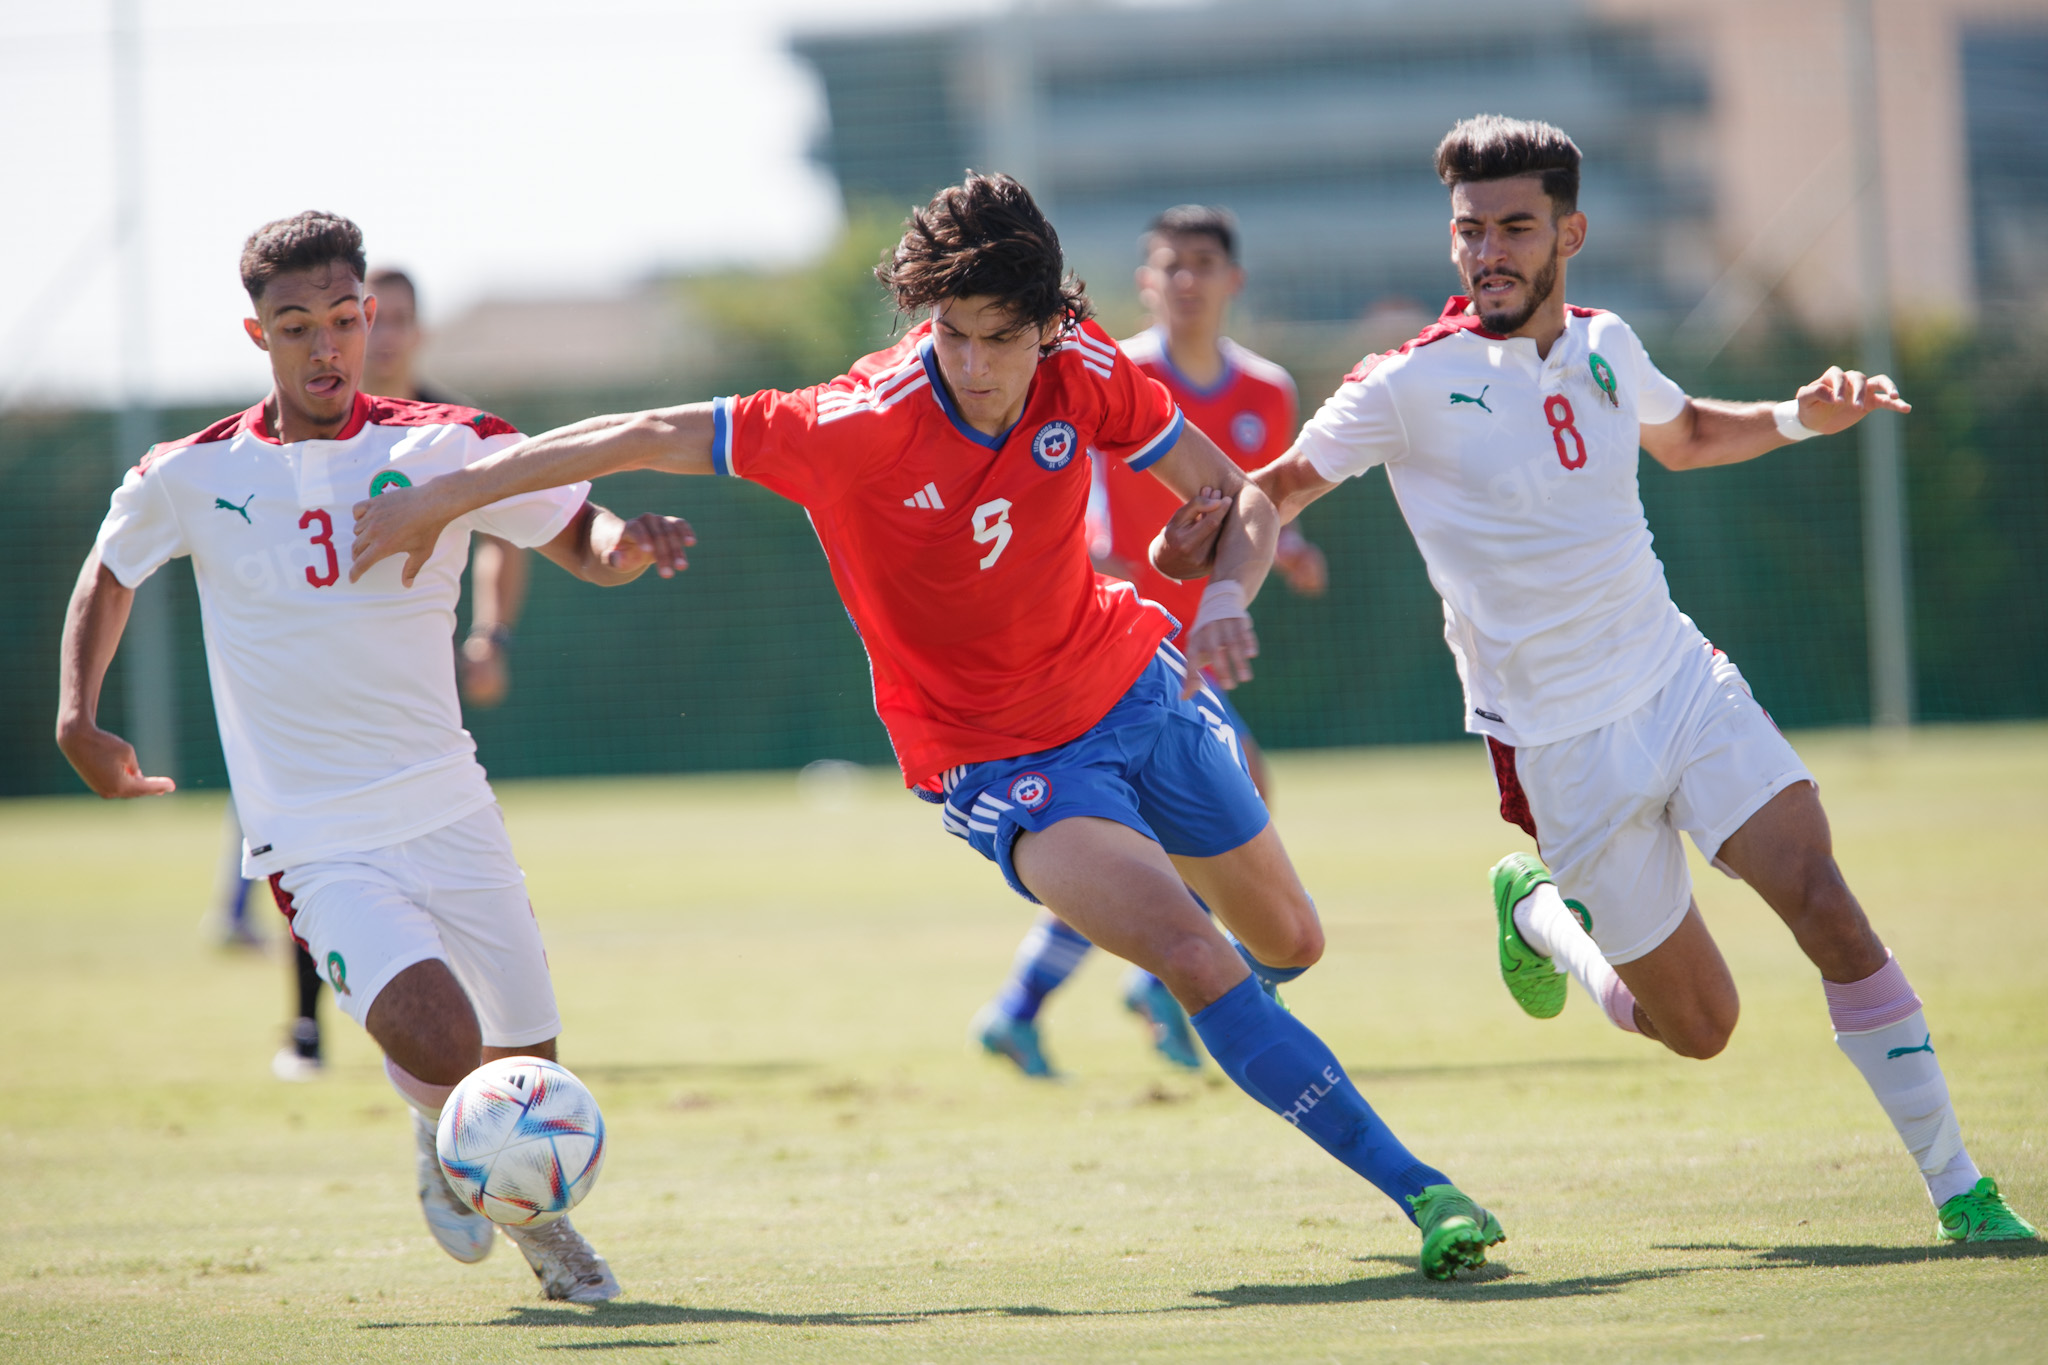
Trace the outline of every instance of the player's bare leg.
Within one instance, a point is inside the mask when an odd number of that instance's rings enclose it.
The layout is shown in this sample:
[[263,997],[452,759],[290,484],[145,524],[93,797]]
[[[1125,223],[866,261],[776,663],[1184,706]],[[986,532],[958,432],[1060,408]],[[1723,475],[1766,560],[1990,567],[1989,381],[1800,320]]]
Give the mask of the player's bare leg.
[[1827,981],[1845,983],[1863,980],[1883,967],[1889,955],[1843,878],[1833,854],[1829,822],[1813,785],[1799,782],[1774,796],[1723,843],[1718,857],[1754,888],[1785,922],[1801,948]]
[[[1010,856],[1019,878],[1040,901],[1091,940],[1158,976],[1186,1009],[1209,1052],[1226,1075],[1396,1202],[1418,1224],[1423,1236],[1422,1269],[1436,1279],[1485,1262],[1485,1247],[1504,1238],[1497,1220],[1458,1191],[1442,1173],[1414,1158],[1375,1113],[1322,1041],[1261,991],[1238,952],[1187,892],[1182,871],[1157,843],[1124,824],[1079,815],[1019,836]],[[1230,854],[1187,861],[1258,949],[1304,965],[1320,955],[1323,940],[1313,912],[1269,823],[1263,833]],[[1259,876],[1271,879],[1259,894]]]
[[[2020,1240],[2036,1236],[2032,1227],[2006,1206],[1994,1182],[1981,1176],[1964,1145],[1919,999],[1871,926],[1835,864],[1828,822],[1812,783],[1800,781],[1778,793],[1721,844],[1716,857],[1752,885],[1782,918],[1821,973],[1837,1044],[1863,1076],[1913,1157],[1940,1215],[1940,1235],[1951,1240]],[[1636,1028],[1684,1056],[1709,1057],[1721,1051],[1736,1025],[1737,1001],[1732,979],[1694,904],[1665,942],[1637,960],[1608,969],[1590,938],[1569,915],[1541,909],[1539,901],[1555,902],[1557,893],[1546,877],[1515,909],[1515,926],[1537,953],[1557,952],[1559,963],[1599,998],[1601,973],[1614,974],[1632,994]]]
[[1950,1240],[2019,1240],[2033,1235],[2032,1227],[2006,1207],[1994,1182],[1982,1177],[1965,1147],[1921,1003],[1849,889],[1834,858],[1829,823],[1814,786],[1801,782],[1777,794],[1724,842],[1718,856],[1757,891],[1789,927],[1802,950],[1820,971],[1838,1046],[1862,1074],[1917,1164],[1940,1216],[1939,1233]]
[[1262,965],[1298,972],[1316,964],[1324,949],[1324,935],[1313,903],[1301,884],[1274,826],[1269,823],[1258,835],[1240,847],[1209,858],[1170,856],[1174,868]]
[[[439,1113],[454,1085],[484,1062],[508,1056],[556,1057],[555,1039],[509,1048],[483,1045],[474,1009],[446,962],[430,958],[403,969],[381,990],[365,1016],[365,1027],[385,1051],[387,1075],[413,1111],[418,1190],[424,1216],[437,1242],[453,1257],[470,1264],[485,1258],[491,1249],[496,1225],[460,1201],[441,1175],[435,1138]],[[616,1296],[620,1289],[609,1268],[565,1218],[533,1228],[506,1229],[551,1298],[596,1303]]]
[[1250,974],[1234,949],[1189,896],[1174,865],[1158,844],[1124,825],[1100,818],[1078,817],[1019,837],[1012,855],[1019,877],[1047,907],[1095,944],[1159,976],[1191,1014],[1215,1002]]
[[1643,957],[1611,968],[1634,996],[1636,1030],[1687,1058],[1708,1059],[1723,1051],[1739,1016],[1739,998],[1733,977],[1694,902],[1669,938]]

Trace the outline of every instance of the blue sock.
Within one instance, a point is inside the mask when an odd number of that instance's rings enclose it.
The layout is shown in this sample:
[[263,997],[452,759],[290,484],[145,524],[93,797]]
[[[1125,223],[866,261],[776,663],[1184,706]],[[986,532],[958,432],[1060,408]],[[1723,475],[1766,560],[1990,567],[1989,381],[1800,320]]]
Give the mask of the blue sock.
[[1055,917],[1046,914],[1021,941],[1013,965],[1012,974],[994,1001],[996,1009],[1018,1022],[1034,1020],[1046,996],[1063,984],[1074,973],[1092,945],[1086,938]]
[[[1272,967],[1257,960],[1226,926],[1219,921],[1215,924],[1253,974],[1272,988],[1296,979],[1306,971],[1308,967],[1280,968]],[[1189,894],[1209,917],[1214,921],[1214,913],[1198,895],[1189,887]]]
[[1367,1104],[1327,1046],[1294,1017],[1271,1001],[1249,977],[1191,1019],[1214,1060],[1242,1089],[1306,1133],[1334,1157],[1386,1193],[1413,1222],[1415,1215],[1407,1200],[1430,1185],[1450,1183],[1446,1175],[1416,1159]]

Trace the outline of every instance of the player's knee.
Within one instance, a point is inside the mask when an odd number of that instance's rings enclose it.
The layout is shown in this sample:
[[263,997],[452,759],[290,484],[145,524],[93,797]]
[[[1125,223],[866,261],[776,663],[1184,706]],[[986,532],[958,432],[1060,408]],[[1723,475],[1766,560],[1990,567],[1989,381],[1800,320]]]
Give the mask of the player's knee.
[[1301,913],[1290,917],[1278,942],[1272,946],[1273,956],[1263,952],[1257,955],[1261,961],[1278,968],[1305,968],[1315,965],[1323,955],[1326,944],[1322,927],[1311,906],[1304,903]]
[[373,1001],[365,1017],[366,1029],[392,1059],[422,1081],[437,1085],[454,1085],[481,1063],[481,1027],[469,1000],[444,962],[431,959],[414,964],[398,974]]
[[1732,995],[1725,1000],[1704,1001],[1685,1011],[1676,1019],[1659,1018],[1655,1022],[1660,1037],[1671,1050],[1689,1059],[1706,1060],[1717,1056],[1725,1049],[1735,1029],[1739,1014],[1739,1002]]
[[1190,933],[1178,935],[1156,946],[1153,962],[1141,964],[1158,976],[1184,1005],[1191,999],[1206,1003],[1221,997],[1243,972],[1244,968],[1236,953],[1217,934]]
[[400,1062],[421,1079],[436,1085],[455,1085],[482,1063],[480,1027],[472,1014],[460,1018],[447,1020],[439,1030],[410,1038],[410,1051],[418,1062],[408,1062],[401,1058]]

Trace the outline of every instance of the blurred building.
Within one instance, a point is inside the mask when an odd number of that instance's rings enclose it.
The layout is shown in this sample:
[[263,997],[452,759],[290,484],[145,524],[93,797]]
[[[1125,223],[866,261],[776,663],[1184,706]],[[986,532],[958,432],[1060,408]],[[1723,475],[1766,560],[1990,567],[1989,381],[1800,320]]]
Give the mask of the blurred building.
[[[1126,278],[1140,229],[1158,208],[1185,200],[1229,205],[1245,224],[1249,312],[1268,321],[1341,322],[1394,303],[1434,307],[1452,288],[1444,198],[1430,166],[1434,144],[1457,118],[1483,111],[1546,119],[1568,129],[1588,155],[1582,202],[1592,221],[1592,244],[1573,269],[1574,296],[1713,334],[1728,334],[1775,297],[1808,324],[1836,328],[1852,321],[1858,303],[1844,0],[1474,0],[1454,8],[1393,0],[1225,0],[1182,7],[1027,3],[992,18],[907,29],[807,34],[793,45],[823,78],[832,123],[819,151],[850,203],[919,201],[969,167],[1016,173],[1047,203],[1076,266],[1101,281]],[[1909,316],[1959,317],[1974,305],[1979,280],[2005,280],[2044,243],[2039,210],[2048,198],[2048,0],[1873,0],[1894,298]]]

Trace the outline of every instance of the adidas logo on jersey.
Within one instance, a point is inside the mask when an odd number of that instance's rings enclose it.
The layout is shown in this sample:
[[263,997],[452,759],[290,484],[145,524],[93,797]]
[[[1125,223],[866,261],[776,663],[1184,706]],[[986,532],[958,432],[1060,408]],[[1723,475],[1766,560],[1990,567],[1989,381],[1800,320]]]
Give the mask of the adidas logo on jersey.
[[903,505],[930,510],[944,510],[945,506],[934,483],[928,482],[923,489],[919,490],[914,496],[903,500]]

